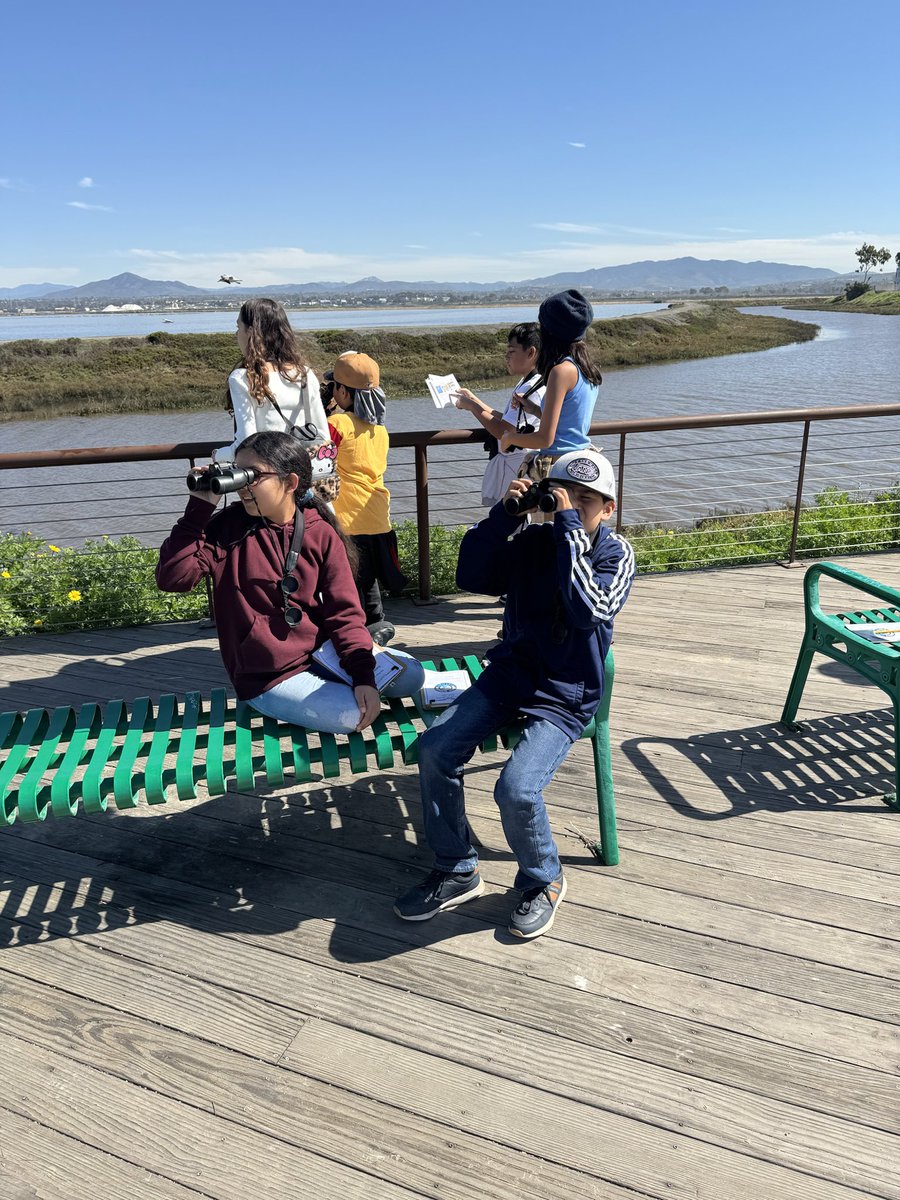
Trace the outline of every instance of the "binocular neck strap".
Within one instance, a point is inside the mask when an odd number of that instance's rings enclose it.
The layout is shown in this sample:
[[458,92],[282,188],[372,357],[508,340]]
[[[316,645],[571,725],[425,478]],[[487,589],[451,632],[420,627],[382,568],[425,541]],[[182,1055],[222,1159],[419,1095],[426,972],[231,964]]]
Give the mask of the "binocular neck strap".
[[285,561],[284,572],[285,576],[292,575],[296,568],[305,530],[305,520],[302,510],[298,507],[295,512],[295,523],[289,549]]

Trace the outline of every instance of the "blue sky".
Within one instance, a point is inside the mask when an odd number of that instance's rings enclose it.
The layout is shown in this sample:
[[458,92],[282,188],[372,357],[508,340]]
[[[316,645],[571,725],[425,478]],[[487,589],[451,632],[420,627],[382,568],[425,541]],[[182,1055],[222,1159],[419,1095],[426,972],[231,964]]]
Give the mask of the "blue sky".
[[559,271],[688,254],[703,258],[768,259],[851,271],[862,238],[900,250],[900,145],[895,56],[900,40],[900,0],[704,0],[456,2],[451,4],[246,2],[185,0],[126,6],[118,0],[3,5],[5,107],[0,114],[0,287],[42,281],[77,283],[126,271],[210,287],[224,270],[249,284],[355,278],[521,279]]

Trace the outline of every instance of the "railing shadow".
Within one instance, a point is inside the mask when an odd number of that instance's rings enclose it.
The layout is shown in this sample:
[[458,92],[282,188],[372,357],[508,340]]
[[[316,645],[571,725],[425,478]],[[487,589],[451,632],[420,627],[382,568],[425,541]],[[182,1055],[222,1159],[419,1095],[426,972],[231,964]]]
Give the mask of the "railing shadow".
[[784,812],[808,809],[835,809],[852,802],[852,812],[888,812],[879,798],[893,789],[893,730],[890,710],[881,708],[803,722],[801,731],[792,731],[777,723],[712,733],[691,739],[637,737],[622,743],[626,758],[663,800],[699,821],[719,821],[758,811]]

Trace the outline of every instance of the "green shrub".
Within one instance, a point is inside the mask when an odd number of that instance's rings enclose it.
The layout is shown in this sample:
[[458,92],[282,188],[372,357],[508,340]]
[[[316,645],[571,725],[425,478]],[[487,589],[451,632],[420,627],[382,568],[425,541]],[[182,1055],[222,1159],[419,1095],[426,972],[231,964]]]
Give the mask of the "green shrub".
[[186,595],[160,592],[153,576],[158,553],[133,538],[87,540],[81,548],[61,548],[27,533],[0,535],[0,635],[133,625],[154,622],[199,618],[207,612],[205,587]]
[[[451,527],[431,526],[429,538],[431,574],[431,591],[433,595],[447,595],[457,592],[455,575],[460,543],[467,527],[463,526]],[[416,523],[411,520],[400,523],[395,528],[398,540],[399,559],[402,571],[406,575],[415,594],[419,593],[418,544]]]

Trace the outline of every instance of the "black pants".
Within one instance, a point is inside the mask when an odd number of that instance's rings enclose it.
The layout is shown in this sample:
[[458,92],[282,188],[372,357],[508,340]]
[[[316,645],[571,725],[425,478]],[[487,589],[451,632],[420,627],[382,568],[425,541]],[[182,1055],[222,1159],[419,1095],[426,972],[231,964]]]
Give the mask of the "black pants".
[[365,535],[353,535],[351,539],[358,553],[357,586],[367,625],[384,620],[384,611],[379,580],[391,592],[401,592],[408,582],[399,567],[396,534],[391,531],[383,534]]

